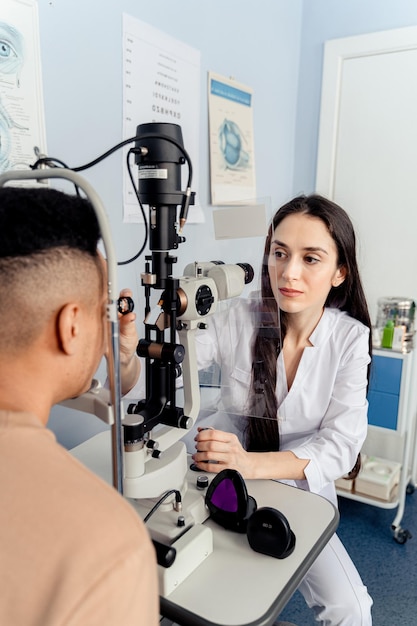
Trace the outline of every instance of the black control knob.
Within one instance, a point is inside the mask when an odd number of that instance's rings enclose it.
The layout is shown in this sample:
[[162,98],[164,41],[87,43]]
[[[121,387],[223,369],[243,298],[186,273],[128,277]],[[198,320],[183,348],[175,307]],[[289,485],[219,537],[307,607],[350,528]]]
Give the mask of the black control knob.
[[197,489],[202,490],[206,489],[208,486],[208,477],[204,475],[201,475],[197,477],[196,485]]

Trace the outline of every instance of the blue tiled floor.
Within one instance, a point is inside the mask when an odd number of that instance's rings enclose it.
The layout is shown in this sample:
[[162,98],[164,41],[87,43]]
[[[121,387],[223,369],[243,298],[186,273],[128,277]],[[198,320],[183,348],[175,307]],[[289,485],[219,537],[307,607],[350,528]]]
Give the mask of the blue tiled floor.
[[[396,514],[396,509],[384,509],[341,498],[339,504],[341,517],[338,534],[352,558],[374,602],[373,609],[373,626],[416,626],[417,621],[417,492],[407,496],[405,512],[401,525],[415,536],[402,545],[394,541],[390,526]],[[316,623],[311,611],[307,608],[301,595],[297,591],[280,616],[280,620],[286,620],[301,626],[314,626]]]

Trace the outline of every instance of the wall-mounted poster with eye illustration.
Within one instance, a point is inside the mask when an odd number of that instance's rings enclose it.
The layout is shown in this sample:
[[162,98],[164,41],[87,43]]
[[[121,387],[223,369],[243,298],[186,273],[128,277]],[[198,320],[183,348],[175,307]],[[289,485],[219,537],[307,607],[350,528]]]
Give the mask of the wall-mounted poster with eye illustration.
[[211,196],[213,205],[252,201],[256,195],[253,125],[253,92],[250,88],[209,71],[208,83],[211,189]]
[[42,88],[40,58],[38,10],[36,0],[1,0],[0,11],[0,174],[11,169],[26,169],[36,161],[37,153],[46,153],[46,146]]

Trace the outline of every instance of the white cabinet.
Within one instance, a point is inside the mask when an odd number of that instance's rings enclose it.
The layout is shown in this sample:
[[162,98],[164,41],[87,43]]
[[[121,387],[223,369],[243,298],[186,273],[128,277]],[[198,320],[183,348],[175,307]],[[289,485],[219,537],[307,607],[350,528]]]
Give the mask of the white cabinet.
[[374,349],[368,397],[369,404],[368,417],[369,424],[368,435],[363,448],[363,454],[376,457],[401,464],[399,484],[387,500],[378,498],[353,491],[338,490],[339,495],[384,508],[398,508],[395,518],[391,526],[395,539],[400,543],[404,543],[410,535],[400,524],[403,516],[407,492],[414,491],[415,485],[415,470],[413,466],[415,453],[416,395],[417,382],[415,378],[414,362],[415,356],[414,352],[404,354],[390,350]]

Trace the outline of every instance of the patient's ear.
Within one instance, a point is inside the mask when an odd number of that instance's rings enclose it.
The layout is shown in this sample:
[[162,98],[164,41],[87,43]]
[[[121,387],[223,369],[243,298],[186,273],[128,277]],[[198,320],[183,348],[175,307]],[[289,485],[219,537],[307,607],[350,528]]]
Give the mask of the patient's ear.
[[60,349],[67,354],[71,355],[75,353],[80,330],[80,317],[81,313],[79,305],[75,303],[68,303],[62,307],[57,316],[56,326],[57,330],[57,337]]

